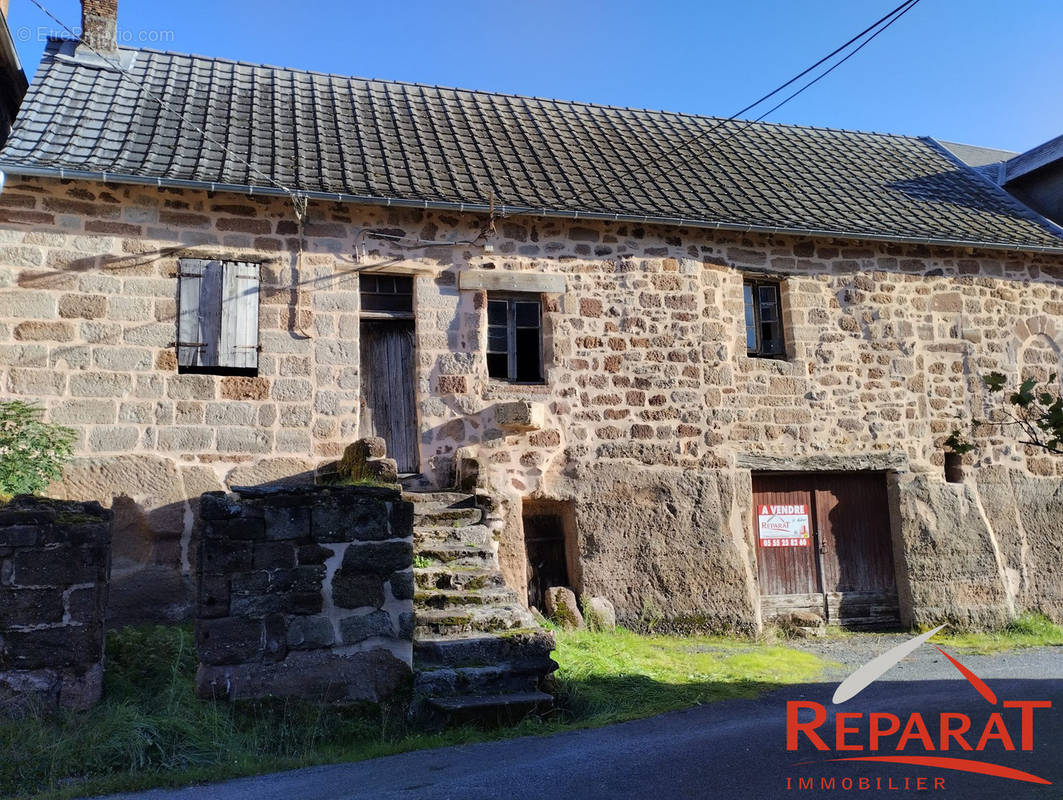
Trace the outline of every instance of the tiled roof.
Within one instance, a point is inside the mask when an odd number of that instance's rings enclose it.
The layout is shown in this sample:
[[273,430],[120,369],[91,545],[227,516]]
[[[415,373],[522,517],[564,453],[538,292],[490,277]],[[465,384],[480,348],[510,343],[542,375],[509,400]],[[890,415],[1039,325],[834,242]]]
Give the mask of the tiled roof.
[[[49,44],[8,142],[0,154],[0,169],[18,174],[55,174],[125,180],[277,190],[265,176],[289,189],[351,201],[392,202],[479,208],[494,202],[496,208],[761,230],[1063,251],[1063,233],[930,139],[762,123],[722,122],[715,118],[346,77],[148,50],[121,50],[131,78],[75,52],[71,43],[55,40]],[[240,158],[204,141],[194,126],[202,126]],[[143,86],[180,111],[162,112]],[[695,135],[704,135],[695,145],[681,146]]]
[[979,167],[997,164],[1004,162],[1019,154],[1017,152],[960,143],[938,140],[941,145],[966,164],[973,167]]

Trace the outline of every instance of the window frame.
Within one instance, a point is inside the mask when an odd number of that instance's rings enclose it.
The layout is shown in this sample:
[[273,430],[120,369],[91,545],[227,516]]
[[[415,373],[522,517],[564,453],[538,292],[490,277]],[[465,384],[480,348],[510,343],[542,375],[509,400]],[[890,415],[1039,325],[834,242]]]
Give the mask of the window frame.
[[[743,281],[743,315],[747,357],[754,358],[787,359],[787,343],[782,308],[782,281],[775,279],[745,277]],[[765,288],[774,291],[774,311],[775,319],[764,320],[765,302],[761,293]],[[775,325],[776,335],[768,339],[774,346],[765,351],[764,325]],[[755,336],[755,349],[749,349],[749,335],[751,327]],[[751,326],[749,318],[751,305],[753,318]]]
[[[545,327],[544,304],[541,294],[512,292],[488,292],[485,306],[487,338],[485,352],[489,380],[514,385],[534,386],[546,384],[545,366]],[[498,323],[491,324],[491,303],[506,303],[506,337],[507,375],[503,377],[491,374],[490,355],[500,355],[503,351],[491,348],[491,329],[500,327]],[[537,378],[533,380],[519,380],[517,337],[518,330],[538,330],[538,351]],[[535,304],[538,312],[536,326],[518,325],[516,306],[520,303]]]

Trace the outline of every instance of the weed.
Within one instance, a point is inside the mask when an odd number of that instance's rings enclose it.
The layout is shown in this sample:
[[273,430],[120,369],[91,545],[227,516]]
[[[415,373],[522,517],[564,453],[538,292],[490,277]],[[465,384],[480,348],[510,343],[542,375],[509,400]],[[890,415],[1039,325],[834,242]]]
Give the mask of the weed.
[[1042,646],[1063,646],[1063,626],[1055,624],[1046,616],[1040,613],[1025,613],[998,630],[984,633],[952,633],[935,637],[934,642],[975,653],[988,654],[1016,648]]
[[750,639],[714,637],[641,636],[621,628],[614,632],[557,631],[555,689],[559,706],[549,718],[532,718],[493,731],[462,727],[428,735],[413,729],[404,702],[346,708],[280,699],[229,703],[200,700],[195,695],[196,658],[191,628],[185,626],[128,628],[108,636],[105,698],[90,712],[0,722],[0,796],[38,797],[53,800],[217,780],[318,764],[358,760],[405,751],[600,725],[731,697],[749,697],[780,684],[810,680],[824,663],[811,655],[779,647],[757,647]]

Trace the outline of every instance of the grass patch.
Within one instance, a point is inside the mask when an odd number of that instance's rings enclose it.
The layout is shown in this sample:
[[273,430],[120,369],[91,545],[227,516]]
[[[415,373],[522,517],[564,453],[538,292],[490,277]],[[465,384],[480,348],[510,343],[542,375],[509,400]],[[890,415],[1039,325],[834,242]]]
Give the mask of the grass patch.
[[1063,646],[1063,626],[1054,624],[1049,618],[1039,613],[1025,613],[998,631],[979,633],[952,633],[934,637],[933,641],[944,646],[949,646],[975,654],[990,654],[1017,648],[1045,646]]
[[587,726],[617,722],[726,699],[752,697],[780,685],[810,681],[820,674],[826,662],[816,656],[780,646],[759,644],[747,639],[703,636],[640,635],[620,628],[613,632],[570,631],[557,633],[557,649],[553,656],[561,667],[556,674],[559,701],[566,707],[572,724]]
[[104,701],[88,712],[45,719],[0,720],[0,797],[66,798],[206,782],[318,764],[358,760],[412,750],[607,724],[728,698],[751,697],[779,685],[812,680],[826,663],[810,654],[740,638],[644,636],[620,629],[615,632],[558,631],[555,658],[561,666],[554,678],[559,708],[547,719],[527,719],[516,725],[490,731],[466,726],[432,734],[418,731],[408,722],[405,705],[337,708],[292,701],[217,703],[199,700],[194,695],[195,650],[190,626],[129,628],[109,635]]

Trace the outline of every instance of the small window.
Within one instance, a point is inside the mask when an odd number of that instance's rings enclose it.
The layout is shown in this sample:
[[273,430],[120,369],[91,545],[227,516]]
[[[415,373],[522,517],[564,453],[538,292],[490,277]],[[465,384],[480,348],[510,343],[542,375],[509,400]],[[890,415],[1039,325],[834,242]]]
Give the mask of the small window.
[[398,315],[413,314],[413,277],[387,274],[362,274],[359,278],[359,287],[361,307],[362,312],[382,312]]
[[489,377],[514,383],[543,383],[542,352],[542,308],[540,300],[526,297],[489,297],[487,313],[488,319],[487,363]]
[[184,373],[256,375],[258,366],[259,337],[258,324],[259,298],[259,266],[252,263],[197,259],[180,259],[178,274],[178,320],[177,345],[178,371]]
[[746,342],[748,355],[759,357],[783,357],[785,353],[780,304],[779,284],[774,282],[756,281],[747,281],[744,285]]

